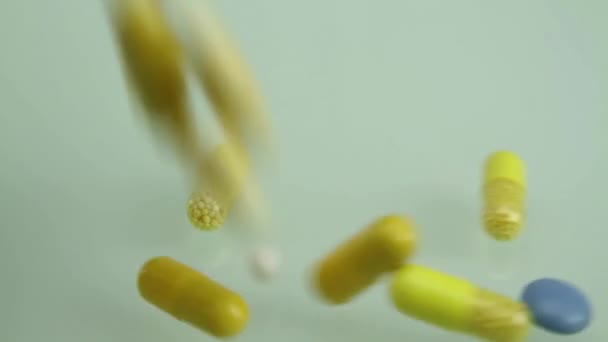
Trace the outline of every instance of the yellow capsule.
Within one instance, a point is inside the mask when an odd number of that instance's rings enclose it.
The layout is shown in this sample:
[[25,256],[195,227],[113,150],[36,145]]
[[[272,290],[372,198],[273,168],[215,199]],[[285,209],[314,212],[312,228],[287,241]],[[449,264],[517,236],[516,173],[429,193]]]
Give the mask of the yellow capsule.
[[523,228],[525,217],[526,175],[524,162],[519,156],[512,152],[504,151],[493,153],[487,160],[485,166],[485,178],[483,186],[484,199],[483,220],[486,231],[497,240],[511,240],[517,237]]
[[226,337],[238,334],[245,328],[249,318],[249,309],[247,304],[241,296],[193,269],[168,257],[157,257],[148,261],[141,269],[138,279],[138,286],[141,296],[149,302],[181,321],[188,323],[216,337]]
[[196,160],[199,154],[198,147],[198,139],[189,107],[186,82],[183,64],[183,52],[175,35],[171,29],[158,0],[122,0],[117,2],[114,19],[118,43],[121,49],[125,69],[131,88],[148,116],[157,127],[167,131],[176,143],[179,150],[185,157],[191,160]]
[[218,116],[219,120],[229,137],[244,146],[249,137],[266,143],[272,148],[272,130],[266,101],[251,69],[231,36],[218,15],[214,14],[210,6],[202,6],[196,10],[192,9],[190,15],[194,15],[191,23],[191,30],[193,38],[192,49],[194,58],[194,68],[210,102]]
[[315,271],[314,276],[315,287],[326,301],[333,304],[341,304],[347,302],[371,285],[383,274],[398,269],[414,252],[416,245],[416,235],[413,222],[406,218],[398,216],[386,216],[377,220],[367,228],[344,243],[320,262]]
[[524,341],[528,334],[531,323],[531,317],[526,305],[496,293],[479,288],[468,281],[421,266],[409,264],[403,267],[394,274],[391,287],[391,295],[393,303],[403,313],[412,317],[443,328],[476,336],[493,342],[513,342]]

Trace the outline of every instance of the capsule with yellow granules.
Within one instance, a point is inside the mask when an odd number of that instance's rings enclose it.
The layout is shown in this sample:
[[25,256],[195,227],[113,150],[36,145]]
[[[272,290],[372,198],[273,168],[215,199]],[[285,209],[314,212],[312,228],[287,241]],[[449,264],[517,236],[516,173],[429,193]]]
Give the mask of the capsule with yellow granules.
[[502,241],[511,240],[517,237],[523,228],[525,219],[526,175],[525,166],[523,161],[516,153],[505,151],[501,151],[493,154],[487,159],[485,166],[485,177],[483,187],[484,200],[483,219],[485,229],[494,239]]
[[244,329],[249,319],[249,309],[247,304],[241,296],[193,269],[168,257],[157,257],[148,261],[142,268],[139,274],[138,281],[139,292],[144,299],[181,321],[188,323],[216,337],[227,337],[236,335]]
[[516,342],[525,341],[531,325],[531,317],[526,305],[501,295],[478,287],[468,281],[422,266],[409,264],[403,267],[394,274],[391,287],[391,295],[393,303],[403,313],[414,318],[436,325],[445,329],[470,334],[489,341],[500,342]]
[[216,229],[223,225],[231,210],[237,198],[241,193],[249,178],[250,165],[247,156],[238,144],[227,142],[218,147],[202,162],[199,170],[200,182],[196,191],[192,194],[188,203],[188,216],[195,227],[205,230],[211,230]]
[[128,76],[129,84],[142,108],[155,125],[169,134],[181,154],[189,162],[195,162],[200,154],[197,135],[190,111],[183,62],[184,64],[183,52],[176,35],[171,28],[158,0],[121,0],[115,2],[113,13],[113,20],[119,46],[121,51],[125,72]]
[[398,269],[414,253],[417,238],[413,222],[407,218],[399,216],[386,216],[377,220],[364,230],[341,245],[320,262],[313,275],[314,284],[320,295],[328,302],[334,304],[342,304],[348,302],[371,285],[384,274]]
[[259,185],[252,176],[250,161],[247,155],[240,145],[234,142],[227,142],[217,147],[200,165],[200,182],[197,186],[196,191],[192,194],[188,203],[188,216],[193,225],[204,230],[211,230],[219,228],[226,220],[237,200],[240,200],[242,213],[248,219],[247,226],[253,228],[267,225],[269,217],[266,200]]

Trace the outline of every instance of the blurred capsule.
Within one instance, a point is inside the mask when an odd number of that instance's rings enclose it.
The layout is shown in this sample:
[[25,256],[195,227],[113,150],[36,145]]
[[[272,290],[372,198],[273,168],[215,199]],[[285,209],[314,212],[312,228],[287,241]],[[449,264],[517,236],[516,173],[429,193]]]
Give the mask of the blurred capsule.
[[188,205],[188,215],[194,226],[204,230],[216,229],[223,225],[237,198],[242,191],[245,184],[248,180],[250,171],[249,162],[246,155],[237,144],[225,143],[217,147],[200,165],[200,183],[195,191],[191,196]]
[[188,103],[186,82],[184,74],[183,59],[183,52],[163,13],[158,0],[121,0],[116,2],[113,18],[118,41],[121,51],[125,69],[130,85],[143,109],[155,125],[165,131],[175,143],[183,157],[190,161],[197,160],[200,155],[198,148],[198,139]]
[[512,152],[504,151],[493,153],[487,160],[485,166],[485,178],[483,186],[484,202],[483,219],[486,231],[497,240],[511,240],[517,237],[520,233],[523,227],[525,219],[525,207],[526,185],[525,165],[523,161],[519,156]]
[[139,274],[138,281],[139,292],[144,299],[180,320],[190,324],[216,337],[228,337],[240,333],[245,327],[249,318],[249,309],[247,304],[241,296],[193,269],[168,257],[157,257],[148,261],[142,268]]
[[209,100],[228,136],[242,145],[247,146],[247,141],[256,141],[264,143],[270,148],[274,147],[268,107],[261,90],[248,64],[220,19],[212,10],[210,6],[189,7],[189,13],[192,17],[190,23],[190,51],[192,52],[194,68]]
[[333,304],[340,304],[348,302],[354,297],[371,285],[383,274],[398,269],[414,252],[416,245],[416,236],[413,222],[406,218],[398,216],[386,216],[377,220],[367,228],[344,243],[320,262],[313,275],[316,288],[325,300]]
[[450,330],[462,332],[495,342],[513,342],[524,341],[528,334],[531,323],[530,315],[526,305],[501,295],[480,288],[465,280],[421,266],[408,264],[394,274],[391,287],[391,295],[393,303],[403,313],[412,317],[441,327]]
[[188,215],[193,225],[204,230],[211,230],[216,229],[223,225],[238,199],[242,200],[242,206],[244,217],[248,219],[248,226],[253,227],[268,224],[268,211],[266,201],[261,190],[252,175],[250,161],[247,155],[238,143],[226,142],[220,146],[201,162],[200,170],[200,182],[188,203]]

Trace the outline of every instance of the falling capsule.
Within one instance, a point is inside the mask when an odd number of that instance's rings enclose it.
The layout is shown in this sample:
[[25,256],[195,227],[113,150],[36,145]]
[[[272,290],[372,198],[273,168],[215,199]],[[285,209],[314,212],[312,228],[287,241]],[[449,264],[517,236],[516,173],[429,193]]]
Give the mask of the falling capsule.
[[[223,225],[238,198],[242,197],[244,209],[248,210],[247,214],[259,219],[263,223],[266,212],[265,198],[250,173],[250,162],[246,153],[237,143],[227,142],[221,145],[202,162],[200,169],[200,183],[189,199],[188,206],[188,217],[195,227],[205,230],[211,230],[216,229]],[[256,222],[248,222],[253,226]]]
[[227,142],[217,147],[202,163],[200,167],[200,183],[197,190],[192,194],[188,203],[188,215],[193,225],[204,230],[216,229],[223,225],[237,198],[240,194],[249,176],[249,164],[246,154],[235,144]]
[[245,327],[249,318],[249,309],[247,304],[241,296],[193,269],[168,257],[157,257],[148,261],[142,268],[139,274],[138,281],[139,292],[144,299],[181,321],[188,323],[216,337],[228,337],[240,333]]
[[493,153],[487,160],[485,166],[485,178],[483,186],[484,201],[483,220],[486,231],[494,238],[501,241],[507,240],[511,240],[517,237],[523,228],[525,217],[526,175],[524,162],[518,155],[512,152],[504,151]]
[[235,41],[230,35],[218,16],[212,10],[209,6],[202,6],[197,9],[191,9],[189,15],[193,15],[190,30],[192,32],[190,42],[195,70],[208,98],[228,136],[242,145],[247,146],[246,141],[252,138],[257,141],[266,142],[268,147],[272,147],[272,130],[266,101],[249,65],[243,57]]
[[367,228],[344,243],[320,262],[314,273],[314,280],[316,288],[322,297],[328,302],[334,304],[340,304],[348,302],[354,297],[371,285],[383,274],[398,269],[414,252],[416,245],[416,235],[413,222],[406,218],[398,216],[386,216],[377,220]]
[[531,323],[530,315],[526,305],[496,293],[480,288],[465,280],[421,266],[408,264],[394,274],[390,290],[393,303],[402,313],[412,317],[438,326],[448,330],[457,331],[479,337],[493,342],[515,342],[524,341],[528,334]]
[[183,63],[183,52],[176,37],[170,27],[158,0],[122,0],[116,2],[113,18],[118,42],[122,55],[124,67],[130,86],[143,109],[155,125],[168,133],[175,142],[181,154],[190,161],[199,160],[198,139],[189,106]]

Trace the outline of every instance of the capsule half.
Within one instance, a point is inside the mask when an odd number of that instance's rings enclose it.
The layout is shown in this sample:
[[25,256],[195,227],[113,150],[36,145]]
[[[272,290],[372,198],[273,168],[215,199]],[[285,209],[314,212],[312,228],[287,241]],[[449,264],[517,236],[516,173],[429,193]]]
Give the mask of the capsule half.
[[216,229],[223,225],[237,198],[243,190],[249,178],[249,162],[246,155],[237,144],[225,143],[216,148],[201,164],[199,170],[199,181],[196,189],[191,196],[188,203],[188,217],[194,226],[203,230],[211,230]]
[[394,304],[402,313],[417,319],[436,325],[445,329],[462,332],[495,342],[517,342],[524,341],[528,334],[531,323],[530,315],[526,305],[496,293],[479,288],[470,282],[426,267],[410,264],[403,267],[394,274],[391,286],[391,297]]
[[399,216],[386,216],[377,220],[364,230],[340,246],[321,261],[315,270],[313,276],[314,285],[321,296],[328,302],[334,304],[340,304],[348,302],[354,297],[371,285],[381,276],[386,273],[397,269],[414,253],[417,238],[413,222],[406,218]]
[[238,334],[245,328],[249,318],[249,309],[247,304],[241,296],[193,269],[168,257],[157,257],[148,261],[142,268],[139,274],[138,281],[139,292],[144,299],[181,321],[186,322],[216,337],[228,337]]
[[203,230],[213,230],[222,226],[234,207],[237,200],[242,200],[242,212],[248,220],[247,224],[253,232],[255,227],[268,225],[269,213],[266,199],[260,186],[251,173],[251,164],[247,154],[237,142],[226,142],[215,149],[201,164],[199,170],[199,181],[195,190],[191,195],[188,204],[188,216],[192,224],[196,227]]
[[517,237],[523,228],[525,219],[526,175],[524,162],[517,154],[507,151],[501,151],[490,155],[485,164],[485,175],[483,187],[484,200],[483,221],[485,229],[494,239],[502,241],[511,240]]

